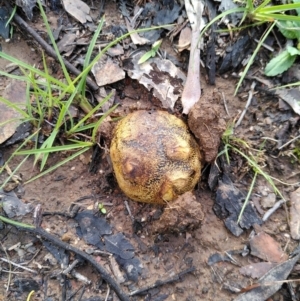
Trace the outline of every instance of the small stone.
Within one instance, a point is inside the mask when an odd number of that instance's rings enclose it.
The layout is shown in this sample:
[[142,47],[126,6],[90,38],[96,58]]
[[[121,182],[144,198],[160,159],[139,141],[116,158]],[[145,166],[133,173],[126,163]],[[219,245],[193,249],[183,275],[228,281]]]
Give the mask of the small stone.
[[264,123],[268,125],[271,125],[273,122],[271,118],[270,117],[266,117],[264,120]]
[[280,232],[285,232],[287,229],[287,224],[282,224],[279,228]]
[[276,197],[275,193],[269,193],[268,195],[261,198],[261,204],[263,208],[272,208],[274,205],[276,201]]
[[258,185],[257,190],[261,195],[265,197],[271,192],[269,188],[266,186],[259,186]]

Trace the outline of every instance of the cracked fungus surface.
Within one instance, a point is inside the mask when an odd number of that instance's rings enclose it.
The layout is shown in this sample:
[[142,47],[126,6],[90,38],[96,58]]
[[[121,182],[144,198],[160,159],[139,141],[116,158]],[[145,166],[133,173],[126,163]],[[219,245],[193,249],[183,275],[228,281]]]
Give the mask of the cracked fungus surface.
[[119,185],[123,192],[131,199],[142,202],[163,204],[166,202],[174,200],[177,196],[193,189],[200,178],[201,166],[201,159],[199,147],[192,135],[189,133],[187,125],[180,119],[164,111],[159,111],[151,112],[140,110],[128,115],[119,122],[114,131],[110,149],[110,154],[116,178]]

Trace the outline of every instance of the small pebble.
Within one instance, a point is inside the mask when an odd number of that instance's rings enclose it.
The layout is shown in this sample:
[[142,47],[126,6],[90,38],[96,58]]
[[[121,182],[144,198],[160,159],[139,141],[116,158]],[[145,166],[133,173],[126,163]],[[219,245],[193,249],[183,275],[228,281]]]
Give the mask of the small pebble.
[[275,193],[269,193],[268,195],[261,198],[261,204],[263,208],[272,208],[274,205],[276,201],[276,197]]

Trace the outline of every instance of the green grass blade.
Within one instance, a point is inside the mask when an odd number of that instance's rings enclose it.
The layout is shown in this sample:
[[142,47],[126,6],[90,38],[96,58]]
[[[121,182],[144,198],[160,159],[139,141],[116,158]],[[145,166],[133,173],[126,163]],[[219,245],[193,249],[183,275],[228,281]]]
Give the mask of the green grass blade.
[[[50,135],[44,142],[38,150],[40,152],[35,156],[34,165],[35,165],[41,156],[42,155],[41,151],[44,149],[48,149],[51,148],[57,136],[58,132],[54,127]],[[40,166],[40,171],[42,171],[43,170],[49,155],[49,152],[47,152],[43,154]]]
[[[76,95],[78,94],[77,87],[75,87],[72,94],[69,97],[67,102],[65,103],[61,103],[62,105],[55,127],[55,128],[58,132],[59,129],[64,123],[65,118],[68,113],[70,105],[72,104]],[[58,100],[59,102],[59,99]]]
[[[13,103],[8,100],[7,100],[0,96],[0,101],[3,103],[8,107],[13,109],[19,113],[23,118],[29,120],[27,119],[31,119],[29,115],[22,109],[18,106],[18,104]],[[24,104],[19,104],[20,106],[24,106]]]
[[239,214],[238,218],[237,223],[239,223],[241,219],[245,209],[248,203],[251,196],[258,173],[259,172],[255,172],[254,176],[252,180],[251,184],[246,197],[243,205]]
[[11,179],[20,168],[28,158],[29,156],[28,154],[18,165],[13,171],[6,179],[0,187],[1,190]]
[[257,162],[245,154],[235,147],[231,146],[230,146],[232,150],[233,150],[242,156],[250,165],[255,171],[256,172],[263,176],[265,179],[271,186],[276,194],[277,194],[283,199],[285,199],[274,183],[271,177],[261,169],[261,168],[257,163]]
[[69,135],[73,133],[87,120],[96,112],[109,100],[112,94],[112,92],[108,95],[95,107],[87,114],[86,114],[84,118],[83,118],[73,127],[67,132],[67,135]]
[[36,131],[24,140],[20,145],[6,161],[4,165],[0,168],[0,174],[2,173],[5,168],[6,165],[12,160],[16,153],[30,141],[31,141],[31,139],[40,131],[38,130]]
[[211,26],[213,24],[220,19],[221,19],[226,16],[233,13],[237,13],[241,12],[245,13],[246,9],[247,8],[241,7],[243,8],[236,8],[225,11],[214,18],[205,26],[201,32],[200,36],[199,37],[199,42],[205,33]]
[[115,108],[119,105],[117,104],[115,105],[106,112],[101,117],[97,122],[93,130],[92,135],[92,140],[95,144],[96,142],[96,137],[98,129],[100,125],[103,121],[111,112],[115,110]]
[[[5,77],[7,78],[16,79],[18,80],[27,82],[28,80],[29,79],[25,76],[21,76],[13,74],[8,73],[4,71],[1,71],[0,69],[0,75]],[[0,53],[0,58],[1,56],[1,51]]]
[[46,76],[47,76],[46,78],[48,95],[46,95],[47,99],[48,115],[48,120],[50,120],[52,116],[53,100],[52,91],[50,83],[47,79],[48,79],[49,75],[48,68],[46,63],[46,59],[44,53],[45,52],[42,52],[43,64]]
[[242,74],[235,90],[234,95],[236,95],[240,86],[244,79],[247,73],[255,58],[258,52],[265,40],[268,36],[276,24],[276,22],[275,22],[271,24],[268,29],[262,37],[257,46],[244,70]]
[[255,11],[258,13],[272,13],[276,12],[280,13],[286,11],[292,10],[295,9],[299,9],[299,3],[292,3],[288,4],[276,5],[264,7],[262,8],[258,7]]
[[90,149],[90,147],[86,147],[79,151],[62,161],[61,161],[43,172],[42,172],[36,176],[25,182],[25,184],[27,184],[49,173],[61,166],[77,157],[78,156],[83,153]]
[[[18,65],[19,67],[23,67],[23,68],[32,72],[35,74],[39,75],[40,77],[45,78],[47,77],[45,73],[45,72],[42,71],[28,64],[9,55],[5,53],[0,51],[0,57],[9,61],[13,63]],[[51,76],[50,75],[49,79],[51,82],[55,84],[62,89],[64,89],[67,85],[62,82],[63,81],[58,80]],[[12,77],[11,75],[10,77]]]
[[64,151],[68,151],[80,148],[89,147],[93,146],[94,145],[90,142],[85,142],[73,140],[75,141],[72,141],[77,143],[72,144],[49,147],[49,148],[38,149],[22,150],[17,152],[16,155],[29,155],[44,154],[58,152]]
[[[13,118],[11,119],[10,119],[0,123],[0,127],[4,126],[5,124],[16,121],[20,121],[20,118]],[[32,120],[28,119],[29,120],[24,119],[23,121],[22,119],[22,123],[26,122],[30,122]]]
[[270,22],[279,21],[289,21],[300,22],[300,18],[299,16],[295,16],[282,14],[262,13],[258,13],[253,16],[253,19],[258,21],[262,21],[266,22],[266,21]]
[[6,27],[9,25],[15,14],[17,9],[17,5],[15,5],[11,13],[9,18],[6,23],[5,26]]
[[16,226],[17,227],[29,228],[34,229],[35,227],[35,226],[28,224],[26,224],[18,222],[15,221],[5,217],[1,215],[0,216],[0,220],[5,223]]
[[69,74],[67,70],[62,57],[56,43],[50,27],[48,21],[47,17],[45,13],[41,3],[40,0],[37,1],[43,20],[43,21],[46,27],[47,31],[48,34],[58,59],[61,67],[63,71],[65,78],[66,79],[69,86],[73,89],[74,89],[74,86],[71,79]]
[[[84,62],[83,66],[83,70],[87,68],[90,62],[92,54],[93,51],[97,41],[97,39],[102,29],[104,22],[104,17],[102,17],[98,26],[94,34],[87,51]],[[86,87],[86,83],[87,73],[84,77],[83,75],[82,78],[79,84],[79,91],[81,91],[82,96],[85,96]]]

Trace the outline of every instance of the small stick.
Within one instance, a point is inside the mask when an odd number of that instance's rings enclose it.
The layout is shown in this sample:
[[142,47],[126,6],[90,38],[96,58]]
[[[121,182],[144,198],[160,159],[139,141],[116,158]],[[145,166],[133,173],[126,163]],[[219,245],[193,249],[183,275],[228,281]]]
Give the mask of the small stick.
[[129,205],[127,201],[123,202],[125,203],[125,206],[132,221],[134,221],[134,218],[131,212]]
[[280,150],[288,145],[294,141],[300,138],[300,134],[299,136],[297,136],[294,138],[290,140],[278,148],[278,150]]
[[110,287],[108,286],[107,292],[106,296],[105,301],[107,301],[110,293]]
[[[26,21],[21,18],[16,12],[14,16],[14,21],[23,29],[29,34],[40,44],[47,54],[54,58],[58,60],[56,52],[33,28],[28,25]],[[82,72],[73,66],[73,65],[63,58],[62,58],[65,65],[68,70],[72,73],[76,75],[78,75]],[[88,87],[94,91],[97,91],[99,88],[99,86],[91,80],[92,79],[87,78],[87,83]],[[6,6],[10,7],[6,1]]]
[[[271,52],[274,52],[274,48],[264,43],[262,43],[262,46]],[[254,39],[256,43],[259,43],[260,41],[258,39]]]
[[226,99],[224,93],[223,92],[221,93],[224,105],[225,109],[226,112],[228,116],[230,116],[227,105]]
[[78,280],[86,284],[91,284],[91,281],[85,276],[74,270],[72,270],[71,273],[72,276]]
[[4,258],[0,258],[0,260],[1,260],[17,267],[23,269],[32,273],[37,274],[37,272],[33,270],[23,266],[15,263],[11,261]]
[[236,128],[239,126],[245,115],[249,106],[250,106],[252,100],[253,94],[254,89],[256,85],[256,82],[253,82],[251,86],[251,90],[250,88],[248,99],[245,107],[239,119],[235,125],[235,129]]
[[186,274],[195,271],[195,267],[193,265],[192,267],[185,270],[177,274],[176,275],[165,280],[157,280],[155,283],[140,289],[134,291],[130,293],[130,296],[138,295],[148,290],[170,283],[180,280],[181,277]]
[[62,274],[66,275],[70,273],[80,261],[77,259],[75,259],[72,264],[69,265],[66,269],[62,271]]
[[[9,264],[9,273],[8,277],[7,288],[6,290],[8,291],[10,287],[11,279],[12,278],[11,275],[12,270],[11,263],[10,261]],[[9,259],[9,255],[8,255],[7,251],[3,245],[1,241],[0,242],[1,246],[4,251],[5,254],[8,259]]]
[[267,211],[264,215],[262,219],[265,222],[277,209],[281,207],[281,205],[285,203],[286,201],[282,199],[280,200],[274,204],[274,206]]

